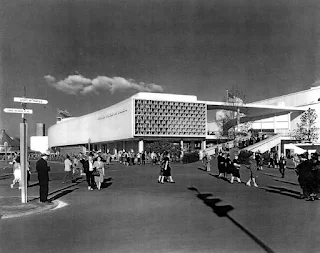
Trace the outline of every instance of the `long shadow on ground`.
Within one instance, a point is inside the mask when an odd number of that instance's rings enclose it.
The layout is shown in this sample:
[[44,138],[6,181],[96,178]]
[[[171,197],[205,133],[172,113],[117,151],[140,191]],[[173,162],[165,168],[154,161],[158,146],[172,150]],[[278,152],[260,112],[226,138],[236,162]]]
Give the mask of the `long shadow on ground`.
[[299,191],[297,191],[289,189],[282,187],[270,186],[270,185],[266,187],[259,187],[259,188],[268,192],[282,195],[290,197],[297,199],[301,199],[301,195]]
[[72,192],[77,189],[80,189],[78,188],[75,188],[71,189],[65,190],[59,193],[48,199],[49,202],[53,201]]
[[295,185],[299,186],[299,184],[297,183],[284,180],[274,179],[274,181],[275,181],[288,184]]
[[192,186],[187,189],[197,192],[197,197],[203,201],[207,206],[211,207],[214,213],[219,217],[224,217],[228,218],[228,219],[245,233],[253,240],[262,248],[268,253],[274,253],[274,251],[265,244],[263,242],[247,229],[231,217],[228,213],[235,209],[230,205],[215,205],[220,202],[221,202],[221,199],[217,198],[211,198],[213,195],[210,193],[201,193],[197,188]]

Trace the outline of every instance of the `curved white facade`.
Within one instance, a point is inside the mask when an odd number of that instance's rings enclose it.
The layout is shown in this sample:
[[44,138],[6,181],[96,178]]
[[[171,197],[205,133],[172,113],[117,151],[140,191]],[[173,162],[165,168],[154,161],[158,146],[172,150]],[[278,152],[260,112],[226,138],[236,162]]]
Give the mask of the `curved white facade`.
[[61,122],[52,126],[48,129],[49,145],[50,147],[82,144],[91,143],[97,143],[111,141],[121,139],[128,139],[133,137],[133,102],[132,97],[123,101],[112,106],[96,112],[64,121]]

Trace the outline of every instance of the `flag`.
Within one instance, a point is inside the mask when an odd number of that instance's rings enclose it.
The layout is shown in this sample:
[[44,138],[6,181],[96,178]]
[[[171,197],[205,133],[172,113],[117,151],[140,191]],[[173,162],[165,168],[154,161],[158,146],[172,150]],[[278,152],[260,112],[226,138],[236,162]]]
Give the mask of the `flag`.
[[58,108],[57,111],[58,117],[64,118],[73,117],[71,115],[66,109],[62,110]]
[[236,96],[229,92],[228,93],[228,98],[234,99],[235,97],[236,99]]

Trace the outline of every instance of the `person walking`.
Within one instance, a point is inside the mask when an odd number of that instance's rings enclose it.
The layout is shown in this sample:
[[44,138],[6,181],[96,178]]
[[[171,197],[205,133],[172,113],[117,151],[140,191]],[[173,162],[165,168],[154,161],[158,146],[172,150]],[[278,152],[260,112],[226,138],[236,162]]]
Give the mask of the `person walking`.
[[140,165],[141,165],[141,154],[139,151],[137,154],[137,164]]
[[49,174],[50,168],[47,163],[47,158],[48,158],[47,154],[42,154],[40,159],[37,161],[36,165],[36,169],[38,173],[38,177],[40,189],[39,188],[40,198],[40,202],[43,203],[47,203],[49,204],[47,197],[48,197],[49,185]]
[[210,172],[211,170],[211,160],[212,160],[210,155],[207,153],[206,156],[206,167],[205,167],[207,172]]
[[101,190],[101,184],[103,183],[105,172],[104,164],[100,157],[101,156],[97,157],[97,161],[94,162],[93,166],[95,169],[99,174],[100,175],[94,175],[94,179],[98,190]]
[[86,175],[86,179],[88,186],[88,190],[93,190],[94,184],[94,179],[92,175],[93,169],[93,155],[91,152],[88,157],[88,160],[86,156],[80,160],[80,163],[82,163],[84,171],[84,172]]
[[225,178],[227,178],[229,173],[230,175],[232,172],[232,167],[233,169],[232,162],[232,161],[230,157],[230,154],[226,154],[224,155],[225,159]]
[[146,151],[145,151],[141,154],[142,164],[143,165],[147,164],[146,163]]
[[219,175],[218,176],[219,178],[224,176],[225,170],[225,159],[222,154],[222,152],[219,152],[217,160],[218,164]]
[[153,151],[151,154],[152,165],[156,165],[156,153]]
[[73,168],[71,160],[69,155],[66,155],[66,159],[64,161],[64,177],[63,184],[66,183],[68,178],[69,178],[72,183],[73,177],[72,168],[73,170]]
[[14,178],[11,185],[10,186],[12,189],[17,182],[19,185],[19,189],[21,189],[21,169],[20,158],[18,155],[13,161],[13,174]]
[[286,160],[283,153],[282,152],[278,163],[279,167],[279,170],[282,176],[283,179],[285,177],[286,161]]
[[169,154],[166,150],[163,154],[163,160],[160,162],[163,163],[163,170],[164,168],[163,176],[161,178],[161,184],[165,183],[164,182],[164,177],[167,177],[169,179],[169,183],[176,183],[173,180],[171,172],[171,168],[169,162],[170,158],[169,160]]
[[238,155],[235,155],[234,160],[233,159],[232,164],[231,179],[230,183],[233,183],[235,178],[237,179],[238,183],[241,183],[240,174],[240,164],[238,160]]
[[256,161],[254,156],[254,152],[250,157],[249,159],[249,163],[247,167],[250,171],[250,175],[249,179],[246,184],[247,186],[251,186],[251,181],[252,181],[254,186],[257,187],[258,187],[258,186],[255,179],[256,179]]
[[207,158],[207,154],[204,150],[203,155],[202,162],[204,169],[207,169],[207,162],[208,162]]
[[111,155],[109,151],[108,150],[106,157],[106,164],[109,165],[111,164]]

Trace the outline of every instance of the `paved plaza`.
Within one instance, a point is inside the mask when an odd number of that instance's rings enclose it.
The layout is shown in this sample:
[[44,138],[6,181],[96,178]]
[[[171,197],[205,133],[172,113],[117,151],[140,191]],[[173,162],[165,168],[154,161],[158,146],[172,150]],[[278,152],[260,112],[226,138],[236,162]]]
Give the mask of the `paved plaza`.
[[[67,204],[64,207],[52,210],[20,217],[0,220],[0,252],[6,253],[15,252],[25,253],[34,252],[84,253],[95,252],[182,252],[255,252],[320,252],[319,233],[320,233],[319,216],[320,201],[309,202],[299,199],[300,188],[299,188],[294,170],[288,170],[285,180],[281,178],[278,170],[266,168],[258,174],[259,188],[249,187],[244,184],[232,184],[216,177],[217,172],[214,159],[212,163],[213,171],[209,173],[202,170],[200,162],[189,164],[172,164],[174,183],[157,184],[159,166],[150,165],[125,167],[117,163],[108,166],[106,173],[107,183],[102,191],[88,191],[86,182],[80,179],[74,184],[62,184],[62,164],[50,164],[52,169],[49,198]],[[7,170],[2,170],[0,178],[0,196],[12,197],[20,195],[19,189],[10,189],[10,179],[6,176]],[[28,189],[31,201],[37,201],[38,187],[35,180]],[[247,180],[248,176],[246,169],[242,167],[241,174],[243,180]]]

